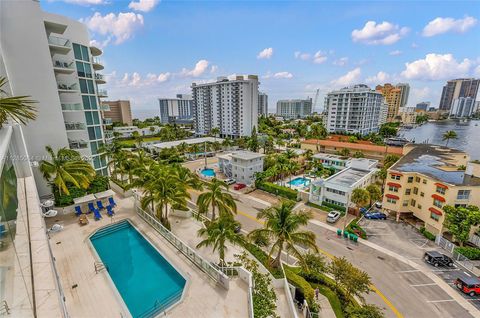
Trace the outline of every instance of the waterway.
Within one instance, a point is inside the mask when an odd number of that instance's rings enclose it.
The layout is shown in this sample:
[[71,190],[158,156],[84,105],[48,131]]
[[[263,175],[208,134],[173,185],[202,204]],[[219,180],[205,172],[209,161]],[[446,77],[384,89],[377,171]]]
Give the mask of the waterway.
[[447,131],[452,130],[457,133],[457,139],[450,139],[447,146],[467,152],[472,159],[480,159],[480,120],[470,120],[464,123],[460,122],[457,120],[447,120],[443,121],[439,121],[429,122],[412,129],[402,129],[398,134],[410,140],[413,140],[417,143],[426,143],[442,145],[446,145],[446,141],[443,141],[443,134]]

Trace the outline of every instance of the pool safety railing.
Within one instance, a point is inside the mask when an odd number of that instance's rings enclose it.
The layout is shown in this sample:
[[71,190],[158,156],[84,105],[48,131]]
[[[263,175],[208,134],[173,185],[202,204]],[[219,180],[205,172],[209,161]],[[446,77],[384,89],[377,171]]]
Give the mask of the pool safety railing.
[[171,306],[175,303],[179,301],[181,298],[183,290],[179,290],[179,291],[171,295],[163,301],[161,302],[158,300],[155,301],[154,305],[138,316],[136,317],[141,318],[147,318],[154,317],[165,311]]
[[104,270],[108,271],[108,266],[101,262],[96,261],[95,263],[94,261],[94,265],[95,273],[97,274],[102,271]]
[[212,279],[226,289],[229,289],[229,278],[221,271],[217,269],[209,262],[202,257],[194,250],[177,237],[169,230],[162,225],[151,213],[144,211],[139,205],[138,194],[135,194],[135,198],[134,200],[136,213],[170,243],[189,260]]

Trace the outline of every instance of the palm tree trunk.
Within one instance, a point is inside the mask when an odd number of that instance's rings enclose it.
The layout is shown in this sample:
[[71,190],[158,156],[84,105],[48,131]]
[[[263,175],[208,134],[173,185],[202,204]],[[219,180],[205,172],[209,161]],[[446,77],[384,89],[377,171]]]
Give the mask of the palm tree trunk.
[[216,217],[215,212],[215,202],[212,202],[212,221],[215,220],[215,215]]
[[279,246],[279,250],[275,259],[272,264],[273,267],[278,268],[280,265],[281,255],[283,248],[283,241]]

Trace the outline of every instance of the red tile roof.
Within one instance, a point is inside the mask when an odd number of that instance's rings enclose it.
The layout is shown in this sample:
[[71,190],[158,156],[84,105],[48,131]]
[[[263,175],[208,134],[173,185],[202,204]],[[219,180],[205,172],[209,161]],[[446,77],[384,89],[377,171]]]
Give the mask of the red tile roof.
[[308,139],[301,142],[307,144],[323,146],[328,147],[343,148],[347,148],[352,150],[377,152],[379,153],[386,152],[390,154],[394,154],[403,155],[403,148],[399,147],[389,147],[372,144],[343,142],[339,141],[330,140],[326,140]]
[[445,198],[444,198],[441,196],[436,194],[432,194],[432,198],[433,198],[442,202],[445,202],[446,201]]

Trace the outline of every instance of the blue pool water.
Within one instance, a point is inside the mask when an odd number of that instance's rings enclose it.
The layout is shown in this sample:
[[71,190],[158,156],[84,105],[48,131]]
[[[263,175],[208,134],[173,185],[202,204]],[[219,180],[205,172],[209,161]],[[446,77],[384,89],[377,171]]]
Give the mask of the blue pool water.
[[206,168],[208,169],[203,169],[201,172],[202,175],[206,177],[215,177],[215,171],[212,169],[210,169]]
[[101,260],[108,268],[108,272],[118,291],[133,317],[153,317],[180,299],[185,285],[186,281],[158,251],[127,221],[123,221],[116,224],[97,231],[90,239]]
[[302,177],[299,177],[294,179],[287,183],[291,184],[289,185],[300,187],[309,186],[310,182],[310,180],[306,178]]

